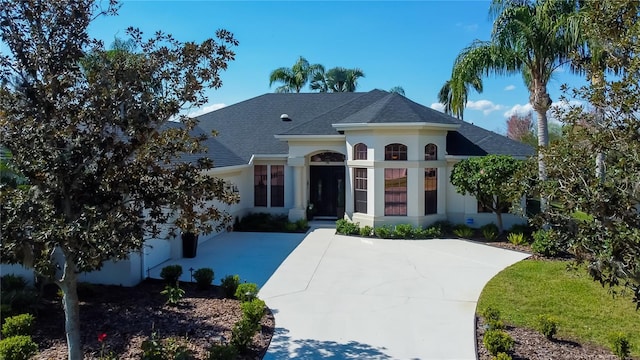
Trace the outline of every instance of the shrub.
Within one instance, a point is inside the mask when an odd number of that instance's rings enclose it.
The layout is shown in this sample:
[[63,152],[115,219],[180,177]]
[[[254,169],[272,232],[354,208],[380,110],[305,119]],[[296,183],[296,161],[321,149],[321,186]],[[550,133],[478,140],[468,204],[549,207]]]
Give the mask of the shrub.
[[474,236],[474,230],[468,226],[464,224],[459,224],[454,227],[453,232],[454,235],[461,238],[470,238]]
[[451,222],[445,220],[443,221],[437,221],[430,226],[433,227],[437,227],[441,230],[441,235],[438,236],[440,236],[443,234],[452,234],[454,226]]
[[287,232],[295,232],[297,231],[297,227],[296,223],[288,222],[284,224],[284,231]]
[[503,330],[487,330],[484,334],[483,343],[491,355],[495,356],[499,353],[505,353],[509,352],[512,348],[514,344],[514,340],[508,333]]
[[249,319],[243,317],[242,319],[233,326],[232,331],[231,344],[237,349],[241,352],[245,352],[251,344],[254,335],[260,329],[259,324],[252,323]]
[[392,238],[393,230],[391,226],[392,225],[383,225],[379,227],[376,227],[374,230],[375,235],[380,238],[384,239],[388,239]]
[[22,335],[3,338],[0,342],[0,359],[7,360],[27,360],[33,357],[37,353],[38,349],[37,345],[30,336]]
[[27,288],[20,290],[15,290],[6,292],[2,291],[0,298],[2,304],[7,304],[13,314],[18,314],[30,312],[34,312],[38,310],[40,297],[39,293],[33,289],[29,288]]
[[256,298],[250,301],[245,302],[241,304],[241,308],[243,313],[243,317],[247,319],[254,324],[259,324],[263,317],[265,312],[265,306],[266,306],[264,301]]
[[302,231],[306,231],[308,228],[308,221],[305,219],[301,219],[297,220],[295,224],[296,224],[297,230]]
[[373,235],[373,228],[370,226],[365,226],[361,228],[360,228],[359,232],[360,236],[369,237]]
[[397,224],[393,232],[393,236],[394,238],[405,239],[410,239],[414,237],[414,227],[410,224]]
[[512,357],[508,354],[503,352],[499,352],[494,358],[494,360],[512,360]]
[[240,300],[242,302],[253,301],[251,300],[255,299],[258,293],[258,285],[254,283],[243,283],[238,285],[234,294],[236,299]]
[[542,229],[537,231],[532,234],[534,240],[531,246],[531,248],[534,253],[548,257],[553,257],[559,254],[561,250],[557,240],[552,230],[544,230]]
[[196,270],[193,274],[193,276],[196,281],[198,289],[203,290],[209,288],[214,278],[214,271],[210,268],[201,268]]
[[165,360],[165,350],[163,345],[161,339],[159,339],[157,333],[153,332],[150,338],[142,342],[141,347],[143,351],[142,360]]
[[170,265],[162,268],[161,270],[160,277],[165,280],[167,284],[173,286],[177,286],[178,280],[184,271],[180,265]]
[[507,240],[514,245],[523,245],[527,243],[525,236],[523,233],[509,233],[507,237]]
[[630,354],[632,346],[627,336],[623,333],[615,333],[610,335],[610,342],[612,351],[618,358],[623,359],[627,358]]
[[238,352],[234,346],[230,344],[213,344],[208,350],[208,355],[207,360],[234,360],[238,357]]
[[548,339],[552,339],[555,334],[556,334],[557,330],[557,321],[554,317],[547,315],[539,315],[536,319],[536,329]]
[[338,234],[347,235],[358,235],[359,233],[359,223],[353,223],[345,219],[340,219],[336,221],[336,231]]
[[237,231],[258,232],[282,232],[287,230],[288,223],[289,223],[287,215],[275,215],[267,213],[251,213],[246,215],[235,224],[233,228]]
[[501,319],[499,310],[490,307],[486,307],[480,314],[484,319],[487,326],[488,330],[499,330],[504,329],[504,324]]
[[483,236],[487,241],[493,241],[497,239],[499,232],[499,231],[498,227],[494,224],[492,222],[481,227],[480,229]]
[[3,337],[9,337],[23,335],[31,335],[33,326],[34,318],[31,314],[22,314],[6,318],[1,330]]
[[514,224],[509,230],[510,233],[521,233],[525,235],[527,235],[531,234],[531,229],[528,224]]
[[221,287],[226,298],[233,298],[240,283],[239,275],[228,275],[221,280]]
[[427,238],[437,238],[442,236],[443,235],[443,231],[440,225],[433,225],[424,230],[424,237]]
[[180,289],[178,285],[173,286],[169,285],[166,285],[165,289],[159,293],[166,296],[167,298],[167,304],[171,306],[177,306],[184,296],[185,292],[184,290]]
[[17,291],[24,290],[27,286],[27,281],[21,276],[16,275],[12,274],[8,274],[0,277],[0,289],[4,292]]

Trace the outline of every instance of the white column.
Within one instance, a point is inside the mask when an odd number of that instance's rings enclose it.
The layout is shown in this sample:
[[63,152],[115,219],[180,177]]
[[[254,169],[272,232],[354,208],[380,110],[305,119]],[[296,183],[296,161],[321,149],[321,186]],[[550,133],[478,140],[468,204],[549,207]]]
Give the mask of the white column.
[[306,219],[306,206],[304,202],[305,181],[304,173],[305,165],[304,158],[288,158],[288,165],[293,167],[293,179],[292,183],[294,188],[294,207],[289,210],[288,217],[290,221],[295,221],[301,219]]

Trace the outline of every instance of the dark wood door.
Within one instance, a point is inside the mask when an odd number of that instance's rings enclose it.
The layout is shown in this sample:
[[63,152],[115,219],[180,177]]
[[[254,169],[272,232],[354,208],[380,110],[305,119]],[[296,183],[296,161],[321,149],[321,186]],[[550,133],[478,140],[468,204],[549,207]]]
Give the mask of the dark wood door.
[[345,195],[344,187],[345,185],[345,166],[310,166],[310,201],[314,206],[315,216],[336,217],[339,211],[344,211]]

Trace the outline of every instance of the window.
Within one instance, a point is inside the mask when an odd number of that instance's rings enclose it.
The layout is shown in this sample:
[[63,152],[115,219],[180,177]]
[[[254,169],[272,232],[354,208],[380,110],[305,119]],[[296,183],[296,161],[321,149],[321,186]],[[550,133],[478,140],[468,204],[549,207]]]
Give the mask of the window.
[[437,214],[437,168],[426,168],[424,176],[424,184],[425,188],[424,191],[425,211],[425,215]]
[[284,207],[284,165],[271,165],[271,207]]
[[384,212],[385,216],[407,216],[407,169],[399,168],[387,168],[385,171],[385,208]]
[[354,202],[355,212],[363,213],[367,213],[367,168],[354,168]]
[[254,206],[259,207],[267,207],[267,165],[254,165]]
[[437,147],[436,145],[431,143],[425,146],[425,160],[437,160]]
[[407,146],[402,144],[395,143],[385,146],[385,160],[407,160]]
[[353,156],[354,160],[367,160],[367,147],[364,143],[359,143],[354,146],[354,152]]

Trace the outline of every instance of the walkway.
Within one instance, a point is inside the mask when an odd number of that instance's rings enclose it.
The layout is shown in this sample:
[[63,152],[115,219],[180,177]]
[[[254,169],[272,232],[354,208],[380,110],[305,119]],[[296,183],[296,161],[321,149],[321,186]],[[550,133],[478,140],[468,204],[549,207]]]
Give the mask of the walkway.
[[335,235],[335,229],[316,229],[291,253],[262,288],[259,295],[275,313],[276,331],[265,359],[476,359],[474,316],[477,300],[486,282],[504,268],[528,256],[524,254],[460,240],[423,240],[419,241],[370,239]]

